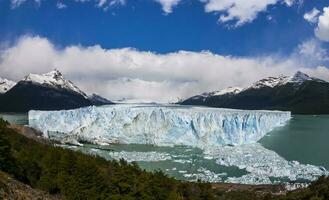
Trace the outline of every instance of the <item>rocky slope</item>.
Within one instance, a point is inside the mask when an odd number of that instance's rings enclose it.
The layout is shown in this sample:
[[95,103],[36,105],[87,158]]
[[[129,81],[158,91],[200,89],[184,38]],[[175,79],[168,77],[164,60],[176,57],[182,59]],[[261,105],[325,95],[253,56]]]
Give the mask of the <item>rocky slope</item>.
[[43,191],[36,189],[31,188],[31,187],[20,182],[14,179],[6,173],[0,171],[0,199],[7,200],[34,200],[38,199],[43,200],[56,200],[63,199],[59,196],[54,196],[50,195]]

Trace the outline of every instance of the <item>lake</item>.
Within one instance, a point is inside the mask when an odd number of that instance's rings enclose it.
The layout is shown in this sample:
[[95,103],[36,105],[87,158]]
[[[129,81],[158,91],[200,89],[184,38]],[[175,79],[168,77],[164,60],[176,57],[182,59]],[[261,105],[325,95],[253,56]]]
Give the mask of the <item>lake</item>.
[[286,159],[291,160],[296,160],[302,163],[309,164],[320,165],[325,167],[329,170],[329,147],[328,143],[329,139],[329,115],[320,115],[316,116],[304,115],[294,115],[293,117],[285,126],[277,128],[259,141],[262,145],[268,149],[273,150],[282,156]]

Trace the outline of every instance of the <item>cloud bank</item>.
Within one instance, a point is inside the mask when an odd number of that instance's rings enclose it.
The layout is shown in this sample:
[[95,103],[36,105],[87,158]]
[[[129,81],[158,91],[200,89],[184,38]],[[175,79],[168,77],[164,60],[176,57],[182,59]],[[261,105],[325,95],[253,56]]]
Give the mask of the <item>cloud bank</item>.
[[[112,49],[105,49],[98,45],[85,47],[81,46],[70,46],[63,48],[58,48],[47,39],[37,36],[23,36],[13,45],[0,50],[0,77],[6,77],[17,81],[21,79],[28,73],[44,73],[56,68],[62,71],[66,77],[72,80],[82,89],[88,92],[96,92],[112,100],[128,99],[126,100],[166,102],[175,100],[208,91],[216,90],[231,86],[246,86],[255,81],[268,76],[273,76],[282,74],[291,75],[297,70],[301,70],[312,75],[329,81],[329,70],[325,67],[307,68],[302,66],[300,62],[302,54],[297,51],[295,55],[285,59],[273,56],[254,58],[245,58],[219,55],[207,51],[199,52],[180,51],[166,54],[161,54],[145,51],[140,51],[132,48]],[[315,52],[317,47],[309,44],[300,47],[304,54]]]

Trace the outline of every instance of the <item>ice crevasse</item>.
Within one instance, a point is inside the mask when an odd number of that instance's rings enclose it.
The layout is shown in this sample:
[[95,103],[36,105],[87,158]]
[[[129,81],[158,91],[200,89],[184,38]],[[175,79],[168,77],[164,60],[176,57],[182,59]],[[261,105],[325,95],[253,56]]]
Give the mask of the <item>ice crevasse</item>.
[[247,144],[256,142],[273,129],[286,123],[291,117],[291,112],[273,111],[239,110],[201,107],[185,106],[155,105],[123,105],[116,105],[96,107],[94,106],[81,108],[72,110],[54,111],[35,111],[33,110],[29,112],[29,126],[41,131],[44,135],[44,137],[64,143],[79,144],[83,142],[98,144],[120,143],[125,144],[146,144],[166,146],[179,145],[184,145],[202,148],[203,149],[208,146],[221,145],[234,145]]

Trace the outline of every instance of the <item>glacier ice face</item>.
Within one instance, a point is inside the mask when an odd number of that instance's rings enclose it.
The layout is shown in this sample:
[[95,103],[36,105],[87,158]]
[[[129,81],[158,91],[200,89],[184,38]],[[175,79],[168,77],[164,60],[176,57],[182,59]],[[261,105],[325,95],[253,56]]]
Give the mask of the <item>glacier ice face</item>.
[[85,142],[99,144],[119,143],[124,144],[148,144],[164,146],[183,145],[204,148],[210,145],[221,145],[225,144],[234,145],[253,143],[257,141],[274,128],[283,124],[292,117],[290,112],[272,111],[248,111],[228,109],[184,106],[144,105],[128,105],[116,105],[97,107],[92,106],[73,110],[53,111],[29,111],[29,126],[37,129],[43,132],[45,137],[65,143],[74,143]]

